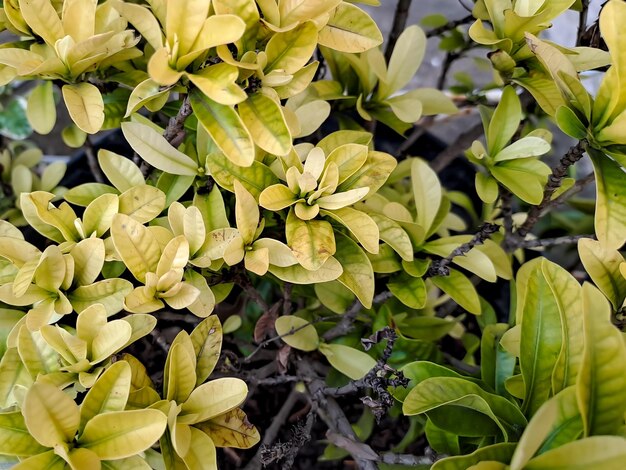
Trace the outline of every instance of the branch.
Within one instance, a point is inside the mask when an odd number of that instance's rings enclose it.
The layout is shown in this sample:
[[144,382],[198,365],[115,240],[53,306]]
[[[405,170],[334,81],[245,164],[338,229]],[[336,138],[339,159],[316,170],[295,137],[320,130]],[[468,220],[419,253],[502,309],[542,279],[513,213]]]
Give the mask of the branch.
[[427,38],[438,36],[444,33],[452,30],[462,25],[467,24],[475,20],[473,15],[468,15],[464,17],[456,20],[451,20],[446,24],[436,28],[429,30],[426,34]]
[[394,20],[385,51],[385,57],[388,64],[396,43],[399,37],[404,30],[408,19],[408,14],[412,1],[413,0],[398,0],[394,16]]
[[561,245],[571,244],[575,244],[581,239],[595,239],[595,235],[585,234],[580,235],[564,236],[560,237],[539,239],[529,240],[521,240],[517,245],[517,247],[522,248],[543,248]]
[[587,30],[586,26],[588,17],[588,12],[590,0],[581,0],[582,7],[581,11],[579,15],[579,20],[577,36],[576,45],[579,46],[583,45],[584,37]]
[[452,251],[447,257],[432,263],[428,271],[428,276],[447,276],[450,274],[449,267],[455,257],[465,255],[477,245],[482,245],[491,235],[499,230],[500,226],[496,224],[484,223],[470,241],[461,245]]
[[107,180],[99,164],[95,153],[95,149],[93,144],[88,135],[85,141],[85,152],[87,159],[88,164],[90,171],[98,183],[106,183]]
[[[518,239],[524,239],[535,225],[543,214],[544,210],[549,206],[554,192],[561,186],[563,178],[568,174],[569,168],[582,158],[585,152],[587,143],[584,139],[570,149],[561,159],[558,165],[553,169],[552,173],[549,177],[548,182],[544,190],[543,198],[540,205],[532,206],[528,213],[527,220],[516,230],[516,235]],[[512,250],[515,244],[507,243],[507,249]]]
[[445,168],[468,148],[471,146],[472,142],[480,137],[483,133],[483,126],[481,122],[479,122],[468,130],[460,135],[456,140],[440,153],[437,156],[431,163],[431,167],[435,172],[440,173]]

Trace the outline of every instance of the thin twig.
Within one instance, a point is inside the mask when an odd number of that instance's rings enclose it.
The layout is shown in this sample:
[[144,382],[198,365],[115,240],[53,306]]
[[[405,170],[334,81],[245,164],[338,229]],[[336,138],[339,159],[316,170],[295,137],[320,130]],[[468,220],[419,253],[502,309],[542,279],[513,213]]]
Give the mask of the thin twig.
[[579,240],[584,239],[593,239],[596,237],[594,235],[586,234],[580,235],[564,236],[560,237],[539,239],[529,240],[524,240],[519,242],[517,246],[521,248],[543,248],[571,244],[576,244]]
[[431,163],[431,168],[438,173],[444,169],[453,161],[462,154],[462,152],[471,146],[473,141],[479,138],[483,133],[483,127],[481,122],[480,122],[458,136],[456,140],[440,153],[437,156]]
[[[341,315],[341,320],[332,328],[323,335],[323,339],[328,342],[334,339],[345,335],[353,329],[353,324],[357,316],[363,308],[363,306],[357,299],[348,309],[345,313]],[[392,293],[385,291],[374,297],[373,304],[377,304],[382,303],[392,297]]]
[[451,20],[446,24],[436,28],[429,30],[426,34],[427,38],[435,37],[452,30],[458,27],[471,22],[474,21],[473,15],[469,15],[455,20]]
[[106,183],[107,179],[104,174],[99,164],[95,153],[95,149],[93,143],[87,135],[85,142],[85,152],[87,159],[88,164],[90,171],[97,183]]
[[579,16],[579,21],[577,35],[576,45],[580,47],[583,43],[583,39],[587,30],[587,23],[589,6],[590,0],[581,0],[582,7]]
[[263,451],[275,441],[282,427],[285,423],[290,414],[292,409],[298,400],[300,395],[294,388],[290,393],[279,411],[274,417],[271,424],[267,429],[264,434],[262,442],[255,455],[244,468],[244,470],[259,470],[263,467],[262,458]]
[[470,241],[461,245],[455,249],[445,258],[433,262],[430,267],[427,274],[430,276],[447,276],[450,274],[449,267],[455,257],[465,255],[473,249],[476,245],[481,245],[496,232],[500,229],[500,225],[489,223],[484,223]]
[[530,207],[526,221],[516,230],[516,236],[517,240],[510,240],[506,247],[509,250],[514,250],[517,243],[525,238],[535,225],[543,214],[545,209],[549,206],[554,192],[561,186],[563,178],[568,174],[569,168],[582,158],[585,152],[587,142],[582,140],[568,150],[568,151],[561,159],[558,165],[552,170],[552,174],[549,177],[548,182],[544,190],[543,198],[540,204]]
[[408,15],[412,0],[398,0],[394,16],[394,20],[388,39],[385,51],[385,57],[387,62],[389,62],[391,56],[396,43],[399,37],[404,30],[408,19]]
[[581,192],[586,186],[595,181],[595,173],[591,173],[586,176],[576,181],[572,187],[557,197],[551,200],[549,204],[551,207],[555,207],[567,202],[571,197]]
[[507,189],[501,186],[500,189],[500,206],[501,212],[503,219],[503,223],[505,234],[505,239],[509,238],[513,232],[512,204],[512,193]]

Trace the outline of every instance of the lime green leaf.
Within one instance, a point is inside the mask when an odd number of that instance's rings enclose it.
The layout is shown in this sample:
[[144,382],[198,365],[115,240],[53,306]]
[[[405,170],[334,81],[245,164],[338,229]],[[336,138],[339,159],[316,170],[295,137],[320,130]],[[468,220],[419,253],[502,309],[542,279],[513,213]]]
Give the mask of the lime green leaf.
[[578,140],[583,139],[587,136],[587,130],[584,124],[580,120],[574,111],[570,108],[566,106],[561,106],[557,109],[555,117],[558,127],[566,134]]
[[146,450],[160,438],[165,430],[167,423],[167,417],[160,411],[151,409],[137,410],[105,413],[97,416],[88,421],[78,442],[80,446],[88,449],[96,453],[101,460],[115,460],[132,456]]
[[371,369],[375,367],[376,363],[375,359],[366,353],[351,347],[339,344],[320,344],[319,351],[324,354],[331,365],[336,369],[353,380],[358,380],[364,377]]
[[394,277],[388,282],[387,286],[393,295],[405,305],[414,309],[421,309],[425,306],[427,298],[426,286],[422,278],[413,277],[403,273],[398,276]]
[[426,48],[426,36],[421,28],[415,24],[406,28],[398,38],[388,64],[387,78],[388,86],[381,90],[381,96],[389,96],[405,87],[417,71],[422,62]]
[[602,294],[590,284],[585,284],[582,289],[583,311],[583,328],[585,339],[582,362],[576,385],[579,406],[584,426],[585,436],[616,433],[619,426],[623,423],[626,404],[615,390],[626,390],[626,346],[620,331],[612,325],[610,306]]
[[382,35],[375,22],[367,13],[355,6],[349,3],[344,2],[339,4],[331,16],[327,24],[319,33],[318,42],[319,44],[341,52],[356,53],[365,51],[381,44],[383,40]]
[[88,134],[94,134],[100,130],[104,122],[104,105],[102,97],[98,88],[91,84],[84,82],[73,85],[65,85],[62,87],[63,97],[70,116],[76,125],[82,130]]
[[55,454],[53,450],[49,451],[33,456],[12,467],[13,469],[22,470],[38,470],[42,469],[49,470],[64,470],[67,466],[66,460]]
[[479,297],[474,286],[468,278],[458,271],[451,269],[449,276],[436,276],[431,279],[434,285],[446,293],[463,308],[469,312],[478,315],[482,312]]
[[234,193],[234,180],[236,179],[250,192],[258,199],[261,192],[279,180],[276,177],[269,167],[259,162],[253,162],[251,166],[245,167],[239,166],[217,153],[207,155],[207,164],[212,176],[220,186]]
[[471,468],[481,462],[492,461],[507,463],[510,459],[516,447],[516,443],[499,443],[482,447],[470,454],[466,455],[449,457],[439,460],[432,465],[432,470],[465,470]]
[[423,159],[413,159],[411,163],[411,177],[413,193],[416,206],[416,210],[417,214],[416,223],[424,229],[425,234],[429,233],[441,205],[442,191],[441,185],[436,174]]
[[54,100],[53,85],[51,81],[45,81],[33,89],[28,98],[26,113],[28,120],[31,126],[37,133],[45,135],[50,133],[55,125],[57,116],[56,111],[56,105]]
[[557,301],[540,266],[538,266],[530,277],[523,306],[523,316],[521,321],[520,366],[525,386],[525,398],[522,409],[531,417],[551,395],[551,379],[558,356],[562,347],[562,326]]
[[136,122],[124,122],[121,127],[124,136],[133,149],[147,162],[153,166],[163,171],[178,175],[187,175],[191,176],[198,174],[198,165],[193,159],[172,147],[165,138],[152,128],[144,124]]
[[78,429],[80,418],[78,407],[70,397],[53,385],[43,382],[37,382],[30,387],[24,399],[23,411],[25,422],[31,435],[41,444],[47,447],[53,447],[59,444],[64,444],[72,442]]
[[506,87],[503,92],[502,98],[491,119],[487,133],[489,155],[496,155],[501,151],[512,138],[517,130],[522,117],[521,105],[514,88],[510,87]]
[[219,104],[207,98],[202,94],[194,90],[190,94],[191,105],[195,115],[204,128],[209,134],[215,143],[231,162],[238,166],[249,167],[254,161],[255,151],[253,141],[241,118],[232,107]]
[[495,162],[502,162],[502,161],[539,156],[543,155],[550,151],[551,147],[550,144],[543,139],[538,137],[527,136],[517,141],[506,147],[493,157]]
[[619,470],[623,468],[623,463],[626,456],[626,438],[615,436],[596,436],[568,443],[534,458],[525,465],[523,470],[584,470],[588,469]]
[[276,331],[283,341],[293,348],[304,351],[313,351],[317,349],[319,345],[319,338],[314,326],[308,321],[296,316],[290,315],[288,316],[282,316],[276,319],[275,326]]
[[575,440],[582,434],[582,423],[576,400],[576,388],[572,386],[560,392],[541,406],[523,433],[517,448],[511,460],[511,470],[521,470],[528,461],[535,455]]

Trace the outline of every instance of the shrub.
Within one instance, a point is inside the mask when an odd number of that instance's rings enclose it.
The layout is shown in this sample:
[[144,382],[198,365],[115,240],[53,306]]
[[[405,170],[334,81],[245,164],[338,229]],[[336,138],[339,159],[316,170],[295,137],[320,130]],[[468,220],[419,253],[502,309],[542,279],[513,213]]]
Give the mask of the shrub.
[[[608,0],[598,20],[587,29],[588,0],[475,0],[471,15],[457,20],[433,14],[420,25],[405,26],[410,0],[400,0],[386,49],[377,23],[357,4],[378,5],[376,0],[143,0],[5,0],[0,11],[3,43],[0,52],[2,148],[0,162],[0,463],[19,469],[213,469],[222,466],[317,468],[324,461],[349,461],[364,469],[416,466],[449,469],[622,468],[626,453],[626,348],[623,336],[626,262],[620,250],[626,240],[626,60],[621,27],[626,21],[626,2]],[[437,38],[445,57],[437,88],[413,87],[412,81],[426,54],[427,38]],[[485,55],[494,81],[480,85],[463,72],[447,90],[450,66],[476,48]],[[27,138],[32,131],[46,136],[59,128],[64,143],[84,150],[78,160],[52,162]],[[567,9],[578,10],[581,18],[576,47],[565,47],[539,37]],[[446,148],[425,132],[476,111],[483,122],[464,132]],[[575,140],[561,159],[550,159],[554,141]],[[584,81],[590,70],[603,76],[597,92],[591,94]],[[589,159],[594,172],[581,178],[575,164]],[[595,181],[595,198],[580,197],[585,186]],[[86,177],[76,176],[83,165],[90,167]]]

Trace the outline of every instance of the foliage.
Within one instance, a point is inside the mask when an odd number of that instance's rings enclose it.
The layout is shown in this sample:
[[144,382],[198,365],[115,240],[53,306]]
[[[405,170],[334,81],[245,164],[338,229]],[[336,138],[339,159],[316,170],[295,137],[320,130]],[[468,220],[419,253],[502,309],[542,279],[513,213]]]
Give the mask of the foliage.
[[[401,0],[386,51],[378,25],[358,3],[376,7],[376,0],[103,0],[6,0],[0,3],[0,128],[0,462],[19,468],[214,469],[231,461],[254,468],[280,461],[289,469],[299,455],[313,462],[352,459],[359,469],[404,465],[449,469],[622,468],[626,450],[626,348],[623,335],[626,294],[626,262],[621,251],[626,240],[626,60],[624,44],[625,1],[608,0],[590,34],[601,34],[608,50],[581,28],[574,48],[541,39],[541,33],[569,8],[580,10],[583,27],[589,3],[570,0],[476,0],[471,17],[455,21],[438,14],[424,20],[430,31],[406,23]],[[459,118],[461,108],[483,120],[432,161],[415,143],[428,127]],[[82,148],[93,178],[72,182],[75,163],[53,162],[24,137],[58,131],[67,145]],[[450,91],[444,88],[451,64],[475,47],[487,52],[494,81],[484,86],[461,74]],[[446,56],[437,88],[411,85],[425,57],[428,38],[437,36]],[[464,170],[471,189],[453,189],[443,169],[463,150],[468,162],[452,162],[453,171]],[[556,163],[550,157],[555,139],[574,138],[574,146]],[[595,174],[579,179],[572,169],[587,153]],[[101,143],[92,136],[110,130],[127,148]],[[596,94],[584,79],[590,70],[605,73]],[[572,197],[594,179],[596,200]],[[551,245],[577,243],[578,251],[564,256]],[[326,440],[322,455],[306,444],[309,439]],[[570,211],[543,217],[565,201]],[[291,409],[303,396],[308,404],[302,413]],[[290,415],[298,421],[291,432],[284,425]],[[57,100],[64,104],[69,120],[57,108]],[[386,427],[384,440],[370,438]],[[573,229],[588,226],[594,236]]]

